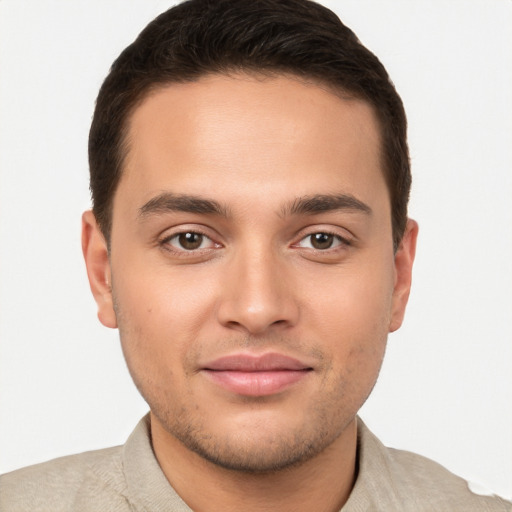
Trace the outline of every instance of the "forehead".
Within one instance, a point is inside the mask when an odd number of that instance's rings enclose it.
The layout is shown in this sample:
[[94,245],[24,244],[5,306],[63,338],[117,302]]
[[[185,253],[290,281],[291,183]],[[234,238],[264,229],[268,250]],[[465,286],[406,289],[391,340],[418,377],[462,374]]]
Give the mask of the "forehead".
[[380,163],[380,138],[377,120],[372,107],[361,100],[341,97],[326,86],[305,82],[289,76],[268,77],[239,74],[230,76],[212,75],[191,83],[169,85],[152,92],[132,113],[128,127],[128,148],[120,188],[125,186],[141,195],[140,201],[146,201],[162,189],[186,187],[185,192],[199,194],[222,191],[251,193],[251,183],[256,194],[266,189],[277,195],[293,188],[297,196],[313,192],[328,193],[332,187],[350,192],[353,186],[369,190],[359,192],[369,194],[376,185],[387,194]]

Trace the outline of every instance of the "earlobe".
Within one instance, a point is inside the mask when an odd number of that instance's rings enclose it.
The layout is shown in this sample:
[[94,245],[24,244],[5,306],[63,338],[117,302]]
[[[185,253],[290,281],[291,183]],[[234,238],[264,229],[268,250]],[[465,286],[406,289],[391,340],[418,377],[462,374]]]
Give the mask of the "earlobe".
[[111,274],[107,243],[97,223],[94,215],[92,211],[88,210],[82,215],[82,249],[86,265],[90,287],[98,307],[98,317],[101,323],[107,327],[113,328],[117,328],[117,322],[113,304],[111,284]]
[[418,225],[416,221],[409,219],[407,222],[406,229],[398,250],[396,251],[394,263],[395,267],[395,283],[393,293],[393,298],[389,332],[395,332],[402,324],[410,292],[412,277],[412,271],[415,255],[418,230]]

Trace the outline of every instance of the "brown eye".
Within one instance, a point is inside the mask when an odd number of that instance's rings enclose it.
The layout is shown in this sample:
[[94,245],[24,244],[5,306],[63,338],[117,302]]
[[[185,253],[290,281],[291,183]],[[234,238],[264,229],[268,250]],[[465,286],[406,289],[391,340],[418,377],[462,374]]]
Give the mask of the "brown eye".
[[349,246],[350,244],[347,240],[338,235],[326,232],[317,232],[308,235],[301,239],[297,246],[307,249],[313,249],[319,251],[326,251],[330,249],[335,249],[341,246]]
[[194,250],[200,248],[203,242],[204,237],[202,234],[193,232],[185,232],[187,233],[182,233],[177,236],[177,240],[181,248],[188,250]]
[[163,247],[175,254],[179,253],[182,257],[189,253],[192,255],[198,250],[198,254],[205,254],[211,250],[221,248],[221,244],[217,244],[209,237],[201,232],[191,231],[182,231],[163,239],[160,243]]
[[331,248],[333,244],[335,239],[334,235],[327,233],[314,233],[316,234],[310,235],[311,245],[314,249],[323,250]]

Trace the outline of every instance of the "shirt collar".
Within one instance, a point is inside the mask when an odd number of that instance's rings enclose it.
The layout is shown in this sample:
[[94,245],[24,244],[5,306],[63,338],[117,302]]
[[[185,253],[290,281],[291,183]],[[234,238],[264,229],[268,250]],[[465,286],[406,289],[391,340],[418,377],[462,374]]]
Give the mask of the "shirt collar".
[[122,454],[124,470],[130,502],[137,512],[153,510],[179,512],[192,512],[191,510],[170,485],[160,467],[152,448],[149,413],[138,424],[124,445]]
[[[179,512],[192,512],[168,482],[159,465],[152,448],[149,413],[138,424],[123,448],[123,468],[128,489],[128,499],[137,512],[152,510]],[[340,512],[364,512],[376,510],[392,510],[396,512],[402,512],[403,509],[392,481],[389,477],[390,471],[390,462],[387,450],[381,442],[371,433],[362,420],[357,418],[358,432],[357,461],[358,473],[355,484],[347,501]]]

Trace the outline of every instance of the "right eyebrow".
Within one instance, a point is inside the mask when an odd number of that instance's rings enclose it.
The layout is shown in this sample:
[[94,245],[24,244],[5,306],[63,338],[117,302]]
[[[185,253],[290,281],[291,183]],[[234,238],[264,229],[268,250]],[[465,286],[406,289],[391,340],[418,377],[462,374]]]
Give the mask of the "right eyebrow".
[[211,214],[224,217],[228,217],[228,210],[215,200],[208,199],[198,196],[183,194],[176,194],[168,192],[164,192],[152,198],[139,208],[139,218],[143,218],[151,215],[169,212],[181,212],[201,214]]

